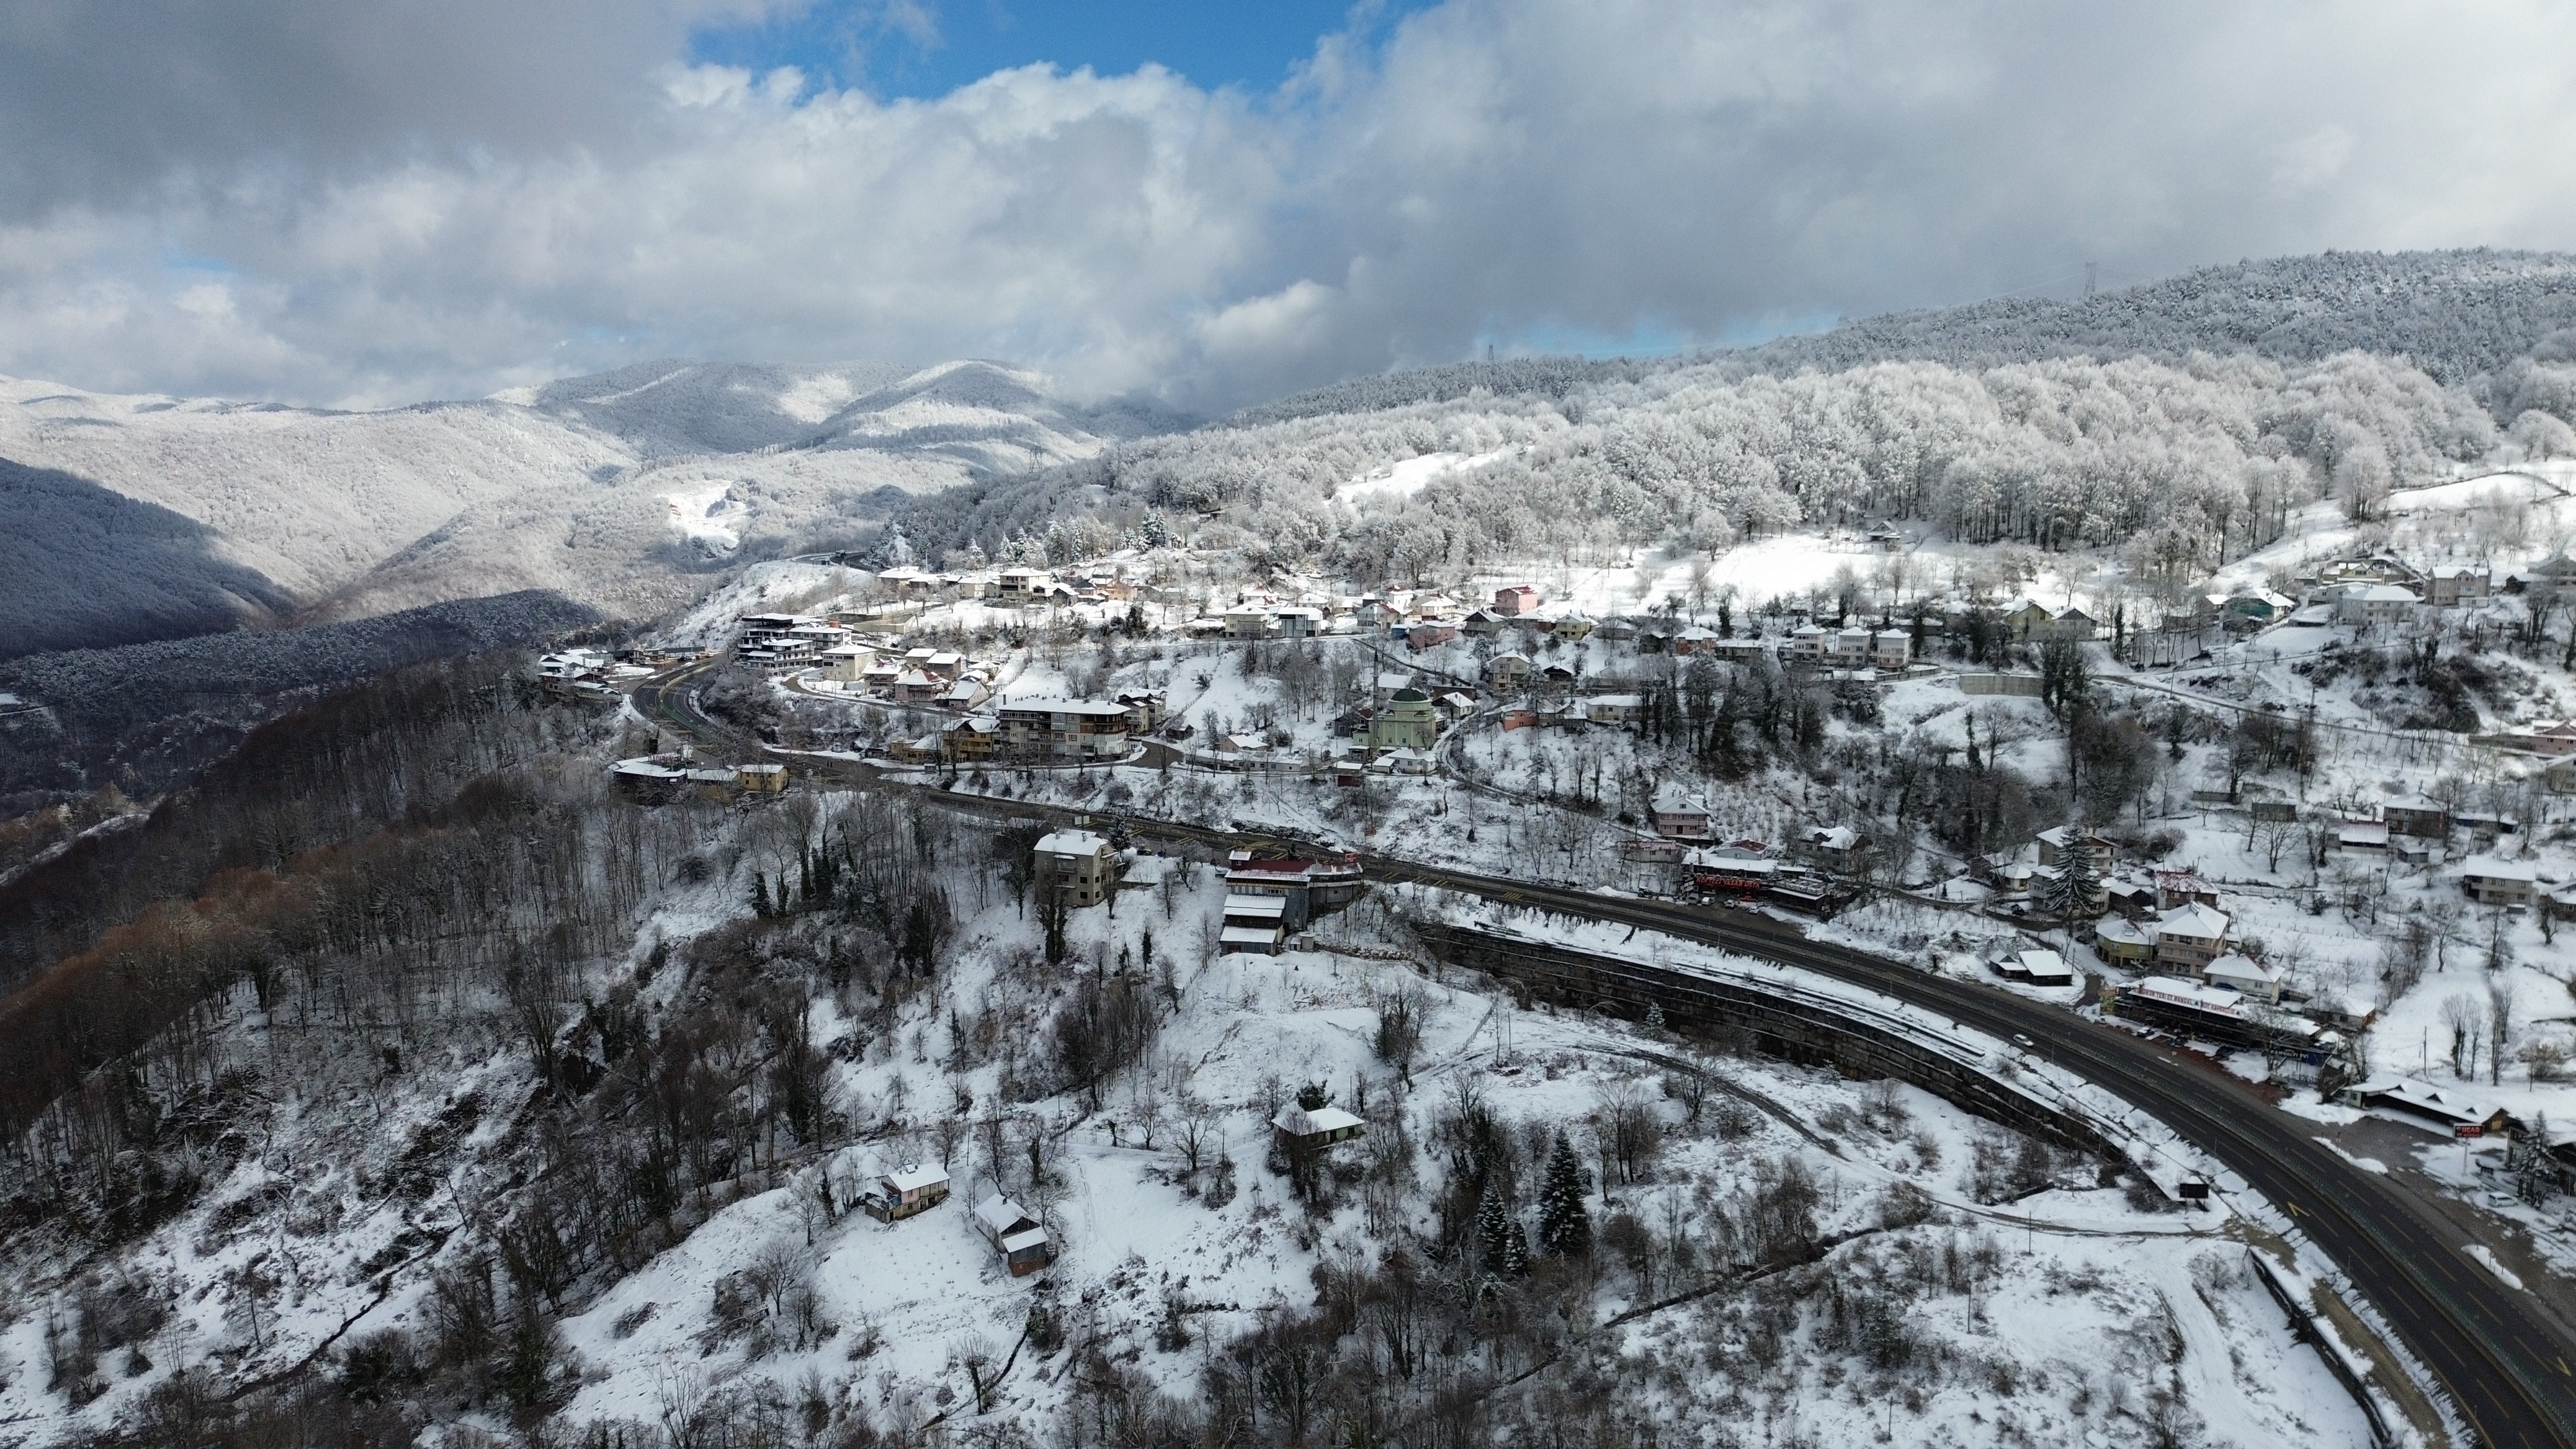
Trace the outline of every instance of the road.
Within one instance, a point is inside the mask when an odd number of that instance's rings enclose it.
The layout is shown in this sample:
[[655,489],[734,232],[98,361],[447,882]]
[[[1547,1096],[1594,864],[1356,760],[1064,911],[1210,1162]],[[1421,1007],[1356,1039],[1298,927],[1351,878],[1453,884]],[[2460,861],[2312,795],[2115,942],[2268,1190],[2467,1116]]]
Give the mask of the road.
[[[2461,1251],[2460,1231],[2407,1190],[2351,1164],[2314,1140],[2309,1124],[2277,1111],[2237,1084],[2130,1034],[2047,1006],[1841,946],[1808,940],[1797,926],[1765,916],[1595,894],[1560,886],[1504,879],[1396,858],[1363,855],[1370,879],[1415,882],[1520,905],[1650,929],[1868,986],[2004,1039],[2025,1035],[2045,1057],[2149,1112],[2220,1161],[2291,1218],[2360,1290],[2419,1360],[2432,1370],[2483,1444],[2502,1446],[2576,1445],[2576,1349],[2527,1295],[2508,1288]],[[713,743],[742,750],[748,743],[696,711],[688,688],[699,665],[638,688],[637,708]],[[948,807],[985,815],[1062,818],[1076,813],[1065,808],[952,794],[833,762],[826,776],[865,780],[931,797]],[[1248,838],[1222,829],[1142,819],[1130,821],[1137,834],[1225,846]]]

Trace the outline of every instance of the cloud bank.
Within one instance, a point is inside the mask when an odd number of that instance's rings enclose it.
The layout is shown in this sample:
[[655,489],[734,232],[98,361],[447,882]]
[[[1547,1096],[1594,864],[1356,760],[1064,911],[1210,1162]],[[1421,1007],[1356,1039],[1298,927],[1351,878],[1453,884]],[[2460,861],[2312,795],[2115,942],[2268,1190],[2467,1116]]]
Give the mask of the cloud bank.
[[1143,390],[1204,410],[1384,367],[1542,345],[1722,341],[1819,319],[1992,295],[2102,261],[2113,277],[2325,247],[2576,246],[2576,109],[2561,105],[2576,12],[2540,3],[2085,7],[2011,1],[1939,7],[1880,0],[1655,5],[1617,0],[1447,0],[1372,43],[1330,36],[1277,92],[1205,91],[1152,66],[1125,76],[1008,70],[931,101],[897,101],[672,59],[714,8],[664,0],[389,4],[358,15],[319,0],[162,7],[0,0],[0,371],[89,386],[364,404],[469,394],[663,354],[772,360],[1001,358],[1046,368],[1082,392]]

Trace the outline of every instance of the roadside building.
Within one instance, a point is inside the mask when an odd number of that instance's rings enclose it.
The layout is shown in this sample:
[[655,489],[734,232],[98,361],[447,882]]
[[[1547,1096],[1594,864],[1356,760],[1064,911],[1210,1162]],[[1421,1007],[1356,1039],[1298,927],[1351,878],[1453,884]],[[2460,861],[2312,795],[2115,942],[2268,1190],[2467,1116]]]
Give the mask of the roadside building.
[[823,677],[837,682],[856,683],[864,682],[867,669],[875,660],[877,651],[873,646],[856,643],[843,643],[825,650],[822,655]]
[[1312,858],[1248,849],[1230,853],[1226,881],[1229,902],[1238,896],[1275,898],[1285,903],[1275,919],[1287,930],[1301,929],[1315,914],[1339,907],[1356,898],[1363,883],[1357,855],[1345,854]]
[[949,762],[966,765],[980,764],[994,760],[1000,732],[1000,721],[990,716],[971,716],[946,726],[941,733],[942,754]]
[[1110,702],[1041,698],[1004,703],[995,711],[1000,727],[1000,753],[1012,759],[1043,758],[1062,761],[1092,761],[1121,759],[1127,752],[1133,717],[1129,706]]
[[2227,953],[2216,957],[2201,969],[2201,979],[2210,984],[2235,990],[2243,998],[2269,1005],[2277,1005],[2282,997],[2283,974],[2280,970],[2257,962],[2241,954]]
[[2077,973],[2056,950],[2033,947],[2003,956],[1990,963],[1993,969],[2007,980],[2034,986],[2065,986],[2075,983]]
[[1168,722],[1165,696],[1158,692],[1144,691],[1124,691],[1115,695],[1115,702],[1128,713],[1130,733],[1140,736],[1150,734],[1162,728]]
[[2380,1078],[2345,1088],[2340,1094],[2344,1103],[2385,1117],[2432,1130],[2449,1137],[2468,1138],[2503,1135],[2511,1121],[2502,1108],[2474,1100],[2454,1091],[2447,1092],[2411,1078]]

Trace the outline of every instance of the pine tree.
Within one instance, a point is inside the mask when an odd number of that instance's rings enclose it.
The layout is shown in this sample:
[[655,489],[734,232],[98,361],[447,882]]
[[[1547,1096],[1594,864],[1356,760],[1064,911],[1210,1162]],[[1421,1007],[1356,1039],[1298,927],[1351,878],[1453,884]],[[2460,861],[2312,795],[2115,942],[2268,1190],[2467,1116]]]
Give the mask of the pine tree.
[[1659,1003],[1650,1003],[1644,1022],[1647,1031],[1660,1034],[1666,1030],[1666,1019]]
[[1508,1239],[1514,1226],[1499,1196],[1489,1186],[1481,1195],[1475,1226],[1480,1261],[1488,1273],[1501,1275],[1509,1253]]
[[2088,916],[2099,887],[2099,882],[2090,853],[2083,847],[2082,838],[2078,835],[2066,857],[2062,882],[2064,897],[2060,914],[2062,918],[2071,921]]
[[1590,1181],[1563,1130],[1556,1133],[1539,1201],[1539,1234],[1541,1250],[1554,1257],[1585,1256],[1590,1252],[1592,1227],[1584,1200]]
[[1503,1252],[1499,1275],[1506,1279],[1516,1279],[1527,1276],[1531,1268],[1525,1235],[1517,1218],[1506,1213],[1504,1225]]
[[765,874],[761,872],[755,872],[754,883],[751,902],[757,916],[764,919],[773,915]]

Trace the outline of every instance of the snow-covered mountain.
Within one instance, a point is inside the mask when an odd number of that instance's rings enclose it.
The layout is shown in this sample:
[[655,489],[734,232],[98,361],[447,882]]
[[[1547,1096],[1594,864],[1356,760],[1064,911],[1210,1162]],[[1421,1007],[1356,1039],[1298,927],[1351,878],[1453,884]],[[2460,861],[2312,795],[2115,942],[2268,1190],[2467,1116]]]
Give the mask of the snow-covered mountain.
[[1172,421],[1128,403],[1088,409],[1058,396],[1043,375],[985,362],[954,362],[916,371],[878,362],[806,367],[661,361],[474,400],[355,413],[89,391],[0,378],[0,501],[11,521],[0,555],[15,581],[0,612],[0,657],[50,648],[125,643],[300,616],[342,618],[525,589],[553,590],[612,615],[649,615],[691,594],[699,576],[751,557],[833,546],[865,535],[892,503],[913,494],[1078,458]]

